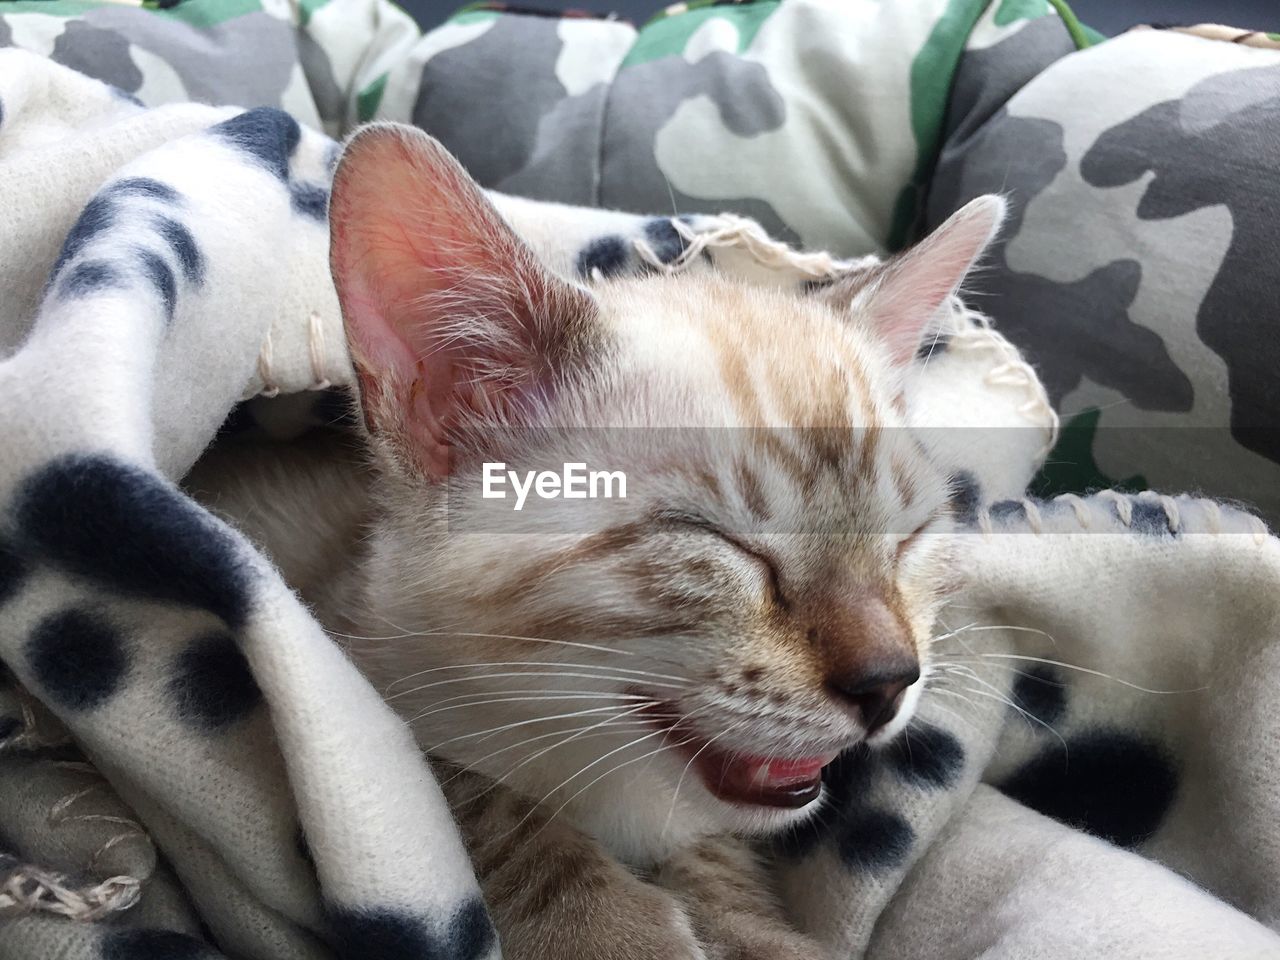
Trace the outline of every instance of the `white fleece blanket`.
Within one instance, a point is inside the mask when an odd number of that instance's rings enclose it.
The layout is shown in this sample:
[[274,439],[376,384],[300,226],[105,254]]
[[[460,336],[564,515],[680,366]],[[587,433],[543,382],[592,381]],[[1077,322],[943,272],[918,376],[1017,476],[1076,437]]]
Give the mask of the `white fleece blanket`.
[[[329,393],[351,379],[327,263],[326,193],[336,144],[277,112],[177,106],[145,111],[95,81],[16,50],[0,57],[0,517],[0,960],[211,958],[258,960],[474,960],[501,954],[464,850],[435,782],[408,732],[246,539],[190,501],[176,485],[225,423],[252,419],[283,434],[332,409]],[[957,303],[949,336],[914,372],[910,409],[959,483],[967,522],[958,595],[946,610],[922,713],[901,743],[875,755],[852,751],[830,769],[830,806],[776,851],[780,886],[798,925],[847,958],[1278,958],[1280,949],[1280,547],[1253,517],[1200,499],[1108,494],[1040,502],[1020,498],[1055,428],[1037,380],[1006,342]],[[857,265],[788,256],[737,218],[698,217],[679,229],[665,220],[495,198],[551,267],[570,273],[605,239],[631,269],[727,269],[761,282],[798,282]]]

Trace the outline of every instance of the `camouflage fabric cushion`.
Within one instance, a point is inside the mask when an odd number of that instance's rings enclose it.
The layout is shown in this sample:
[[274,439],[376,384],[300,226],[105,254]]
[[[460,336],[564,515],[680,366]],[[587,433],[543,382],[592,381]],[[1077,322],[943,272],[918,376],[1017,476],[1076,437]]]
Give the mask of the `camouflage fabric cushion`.
[[476,8],[457,15],[389,74],[377,115],[392,119],[410,118],[446,143],[487,187],[543,199],[633,210],[671,209],[680,213],[731,210],[754,217],[774,234],[847,257],[902,246],[913,230],[926,180],[939,144],[953,72],[970,38],[998,37],[1053,12],[1047,0],[897,0],[893,3],[758,0],[749,3],[680,3],[638,29],[617,21],[551,18]]
[[2,7],[0,45],[20,45],[107,82],[150,105],[185,100],[280,107],[335,136],[372,117],[416,122],[444,141],[485,186],[534,198],[637,211],[736,212],[756,217],[775,235],[844,256],[894,249],[983,191],[1010,192],[1014,216],[977,300],[1038,367],[1068,423],[1035,491],[1042,494],[1108,487],[1190,489],[1250,502],[1272,520],[1280,519],[1280,437],[1270,413],[1280,396],[1270,294],[1277,286],[1275,173],[1280,162],[1269,118],[1280,101],[1280,53],[1274,36],[1225,30],[1141,31],[1101,44],[1055,0],[902,0],[892,3],[797,0],[679,5],[641,28],[613,20],[532,15],[475,5],[425,35],[387,0],[187,0],[165,11],[75,0],[17,0]]
[[984,309],[1037,367],[1065,421],[1064,434],[1037,486],[1040,494],[1111,486],[1195,489],[1252,503],[1273,523],[1280,519],[1280,441],[1275,413],[1280,400],[1280,350],[1274,294],[1280,287],[1280,201],[1274,188],[1280,164],[1274,117],[1280,105],[1280,44],[1271,38],[1228,31],[1138,31],[1073,54],[1058,26],[1042,19],[997,45],[967,50],[957,73],[945,145],[931,186],[927,220],[936,224],[973,196],[996,189],[1010,194],[1012,215],[992,266],[973,287],[975,305]]
[[952,74],[971,37],[1002,36],[1029,20],[1055,16],[1048,0],[905,0],[835,4],[819,0],[765,0],[733,4],[683,3],[638,29],[625,22],[583,17],[537,16],[476,4],[422,36],[409,17],[387,0],[184,0],[165,10],[86,0],[13,0],[0,15],[0,44],[24,47],[114,85],[149,106],[185,100],[222,104],[283,107],[303,122],[339,136],[359,121],[376,118],[416,122],[446,143],[487,187],[538,198],[640,211],[675,208],[681,213],[731,210],[755,217],[777,235],[846,256],[902,245],[916,220],[925,181],[938,147]]
[[304,124],[340,136],[358,121],[360,92],[408,52],[421,35],[411,17],[386,0],[183,0],[161,10],[147,0],[147,6],[88,0],[11,0],[0,5],[0,46],[22,47],[110,84],[148,107],[190,101],[219,105],[281,107]]

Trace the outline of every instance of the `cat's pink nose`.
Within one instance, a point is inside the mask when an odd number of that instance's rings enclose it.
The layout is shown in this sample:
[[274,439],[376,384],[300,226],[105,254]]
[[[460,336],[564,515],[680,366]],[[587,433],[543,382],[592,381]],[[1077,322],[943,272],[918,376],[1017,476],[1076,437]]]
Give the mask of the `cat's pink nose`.
[[906,689],[920,678],[919,662],[913,657],[902,656],[885,661],[869,668],[830,677],[828,681],[829,690],[840,703],[854,712],[869,736],[888,724],[896,716]]

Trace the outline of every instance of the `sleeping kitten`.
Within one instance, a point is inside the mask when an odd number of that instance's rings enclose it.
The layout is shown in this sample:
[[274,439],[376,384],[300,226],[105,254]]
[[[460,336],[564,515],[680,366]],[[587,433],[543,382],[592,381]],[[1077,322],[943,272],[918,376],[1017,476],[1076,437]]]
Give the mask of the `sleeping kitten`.
[[[931,627],[948,578],[948,481],[904,428],[900,390],[931,322],[993,236],[1004,210],[998,197],[975,200],[917,248],[871,271],[807,295],[685,275],[599,280],[588,289],[545,271],[462,169],[435,141],[412,128],[375,124],[352,138],[337,169],[331,202],[332,267],[343,309],[372,459],[373,518],[364,557],[328,596],[329,622],[350,640],[350,655],[408,719],[437,766],[472,853],[508,958],[814,960],[824,951],[789,927],[746,840],[783,832],[821,807],[821,770],[841,751],[864,740],[882,744],[903,730],[916,706]],[[520,471],[577,462],[627,475],[626,498],[526,499],[521,511],[482,496],[485,462]]]

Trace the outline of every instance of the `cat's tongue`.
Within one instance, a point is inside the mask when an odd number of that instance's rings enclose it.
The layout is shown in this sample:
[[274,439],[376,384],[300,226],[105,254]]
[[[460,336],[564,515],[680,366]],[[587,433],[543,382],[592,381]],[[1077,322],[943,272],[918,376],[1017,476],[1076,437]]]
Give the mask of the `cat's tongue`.
[[743,756],[739,754],[717,753],[707,750],[698,755],[695,761],[706,785],[718,798],[731,802],[789,808],[802,807],[816,799],[821,792],[821,770],[835,758],[835,753],[797,758]]

